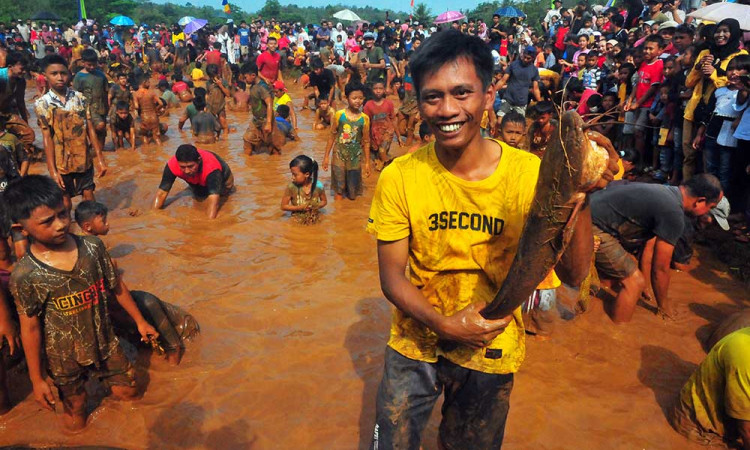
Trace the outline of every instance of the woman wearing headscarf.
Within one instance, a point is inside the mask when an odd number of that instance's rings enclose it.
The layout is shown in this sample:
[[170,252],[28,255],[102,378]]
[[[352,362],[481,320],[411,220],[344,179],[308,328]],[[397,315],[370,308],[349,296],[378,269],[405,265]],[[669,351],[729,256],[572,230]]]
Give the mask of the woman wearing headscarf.
[[488,36],[487,27],[486,23],[482,22],[480,22],[477,36],[485,42],[488,42]]
[[727,78],[726,69],[729,63],[735,56],[747,53],[744,49],[740,49],[740,41],[742,34],[738,20],[728,17],[717,24],[711,40],[707,48],[701,51],[696,58],[696,63],[686,78],[686,86],[693,89],[692,95],[685,108],[682,142],[683,154],[683,181],[689,179],[696,173],[697,151],[693,149],[692,142],[699,124],[708,120],[710,113],[708,106],[711,96],[716,89],[727,84]]

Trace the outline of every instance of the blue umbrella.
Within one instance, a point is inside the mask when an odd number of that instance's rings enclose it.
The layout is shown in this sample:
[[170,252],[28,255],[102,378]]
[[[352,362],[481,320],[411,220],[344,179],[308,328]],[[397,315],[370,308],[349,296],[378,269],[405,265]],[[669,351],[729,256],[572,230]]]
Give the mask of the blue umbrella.
[[512,6],[505,6],[507,7],[502,7],[497,10],[493,13],[502,17],[521,17],[525,18],[526,14],[520,10]]
[[121,26],[131,26],[135,25],[135,22],[130,18],[126,16],[119,15],[111,19],[110,22],[112,25]]

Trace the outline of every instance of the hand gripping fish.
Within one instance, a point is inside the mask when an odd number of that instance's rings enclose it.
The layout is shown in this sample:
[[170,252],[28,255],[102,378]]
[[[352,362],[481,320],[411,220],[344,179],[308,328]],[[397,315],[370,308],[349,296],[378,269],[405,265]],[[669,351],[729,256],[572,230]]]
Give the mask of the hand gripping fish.
[[611,144],[600,145],[593,140],[602,141],[607,139],[595,132],[586,132],[582,119],[576,112],[570,111],[563,114],[557,131],[558,137],[548,147],[541,163],[540,172],[532,205],[523,229],[518,249],[508,274],[494,300],[479,313],[487,319],[498,319],[509,315],[529,297],[560,259],[572,237],[578,213],[586,199],[586,192],[595,187],[602,187],[607,184],[600,179],[610,163],[610,155],[615,163],[617,159]]

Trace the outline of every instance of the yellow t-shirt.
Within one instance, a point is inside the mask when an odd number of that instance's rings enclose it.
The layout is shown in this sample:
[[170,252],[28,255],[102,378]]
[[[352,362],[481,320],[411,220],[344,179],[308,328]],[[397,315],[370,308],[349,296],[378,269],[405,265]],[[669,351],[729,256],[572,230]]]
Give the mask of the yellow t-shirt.
[[[496,171],[484,181],[467,181],[453,175],[438,160],[432,142],[414,152],[395,159],[380,175],[370,212],[367,228],[379,241],[394,241],[409,238],[409,278],[441,315],[450,316],[473,302],[491,301],[505,278],[517,250],[522,229],[531,205],[539,172],[540,160],[534,155],[496,141],[502,148],[502,155]],[[514,321],[485,349],[474,349],[463,346],[447,350],[439,346],[437,334],[396,308],[393,314],[389,346],[407,358],[434,363],[441,355],[460,366],[487,373],[503,374],[516,372],[525,358],[525,341],[520,307],[513,312]]]
[[537,287],[538,290],[542,290],[555,289],[561,286],[561,281],[558,277],[553,269],[549,272],[545,278]]
[[731,333],[716,343],[706,357],[681,390],[676,412],[690,419],[691,425],[696,425],[694,430],[677,429],[684,434],[697,433],[708,438],[713,434],[724,437],[727,427],[727,419],[750,421],[750,326]]
[[82,45],[80,44],[71,48],[71,58],[73,61],[81,59],[81,57],[82,51],[86,48]]
[[274,96],[274,102],[273,106],[275,111],[277,109],[279,105],[285,105],[292,101],[291,97],[287,94],[289,93],[285,93],[280,97],[278,97]]
[[193,68],[191,72],[191,79],[193,80],[194,86],[194,87],[198,87],[205,88],[206,84],[206,80],[203,80],[204,74],[204,73],[201,69],[197,68]]

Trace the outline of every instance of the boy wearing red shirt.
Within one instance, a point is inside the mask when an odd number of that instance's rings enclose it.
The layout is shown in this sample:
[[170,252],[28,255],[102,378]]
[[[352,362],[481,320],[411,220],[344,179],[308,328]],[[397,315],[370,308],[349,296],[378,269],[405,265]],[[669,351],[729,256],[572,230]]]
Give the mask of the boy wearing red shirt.
[[635,135],[636,149],[642,158],[645,150],[645,130],[647,123],[649,110],[654,100],[657,91],[664,78],[663,67],[663,61],[658,58],[664,48],[664,42],[660,35],[649,35],[645,40],[643,46],[644,59],[637,72],[638,81],[625,106],[625,111],[635,111]]

